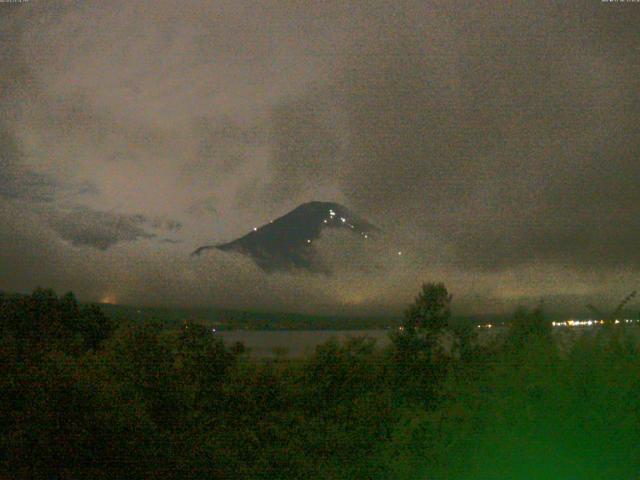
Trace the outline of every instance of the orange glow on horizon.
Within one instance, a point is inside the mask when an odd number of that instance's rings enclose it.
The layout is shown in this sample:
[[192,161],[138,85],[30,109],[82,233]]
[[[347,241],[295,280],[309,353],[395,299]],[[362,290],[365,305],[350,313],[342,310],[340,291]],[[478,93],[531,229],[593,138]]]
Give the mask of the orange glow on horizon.
[[116,304],[117,302],[116,298],[114,294],[106,294],[101,298],[100,303],[107,304]]

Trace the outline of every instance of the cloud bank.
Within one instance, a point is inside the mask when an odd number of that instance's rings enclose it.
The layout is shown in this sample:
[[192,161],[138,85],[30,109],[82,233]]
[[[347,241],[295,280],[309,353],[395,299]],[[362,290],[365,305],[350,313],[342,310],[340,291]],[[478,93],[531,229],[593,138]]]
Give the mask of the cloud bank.
[[[640,70],[637,29],[640,12],[636,5],[586,2],[568,4],[504,2],[304,2],[292,5],[275,2],[194,2],[181,6],[161,0],[137,2],[58,1],[0,5],[0,34],[4,46],[0,66],[0,208],[3,219],[0,240],[3,290],[30,289],[39,283],[77,291],[87,299],[98,299],[116,289],[119,300],[137,303],[233,304],[239,307],[329,311],[370,307],[397,311],[425,280],[444,280],[470,309],[495,310],[523,299],[558,296],[577,306],[587,299],[609,299],[637,287],[639,276],[640,179]],[[265,276],[242,258],[212,255],[196,264],[187,255],[198,245],[229,241],[309,200],[340,201],[387,232],[385,239],[365,251],[346,246],[347,238],[325,238],[322,254],[336,264],[335,276]],[[348,267],[353,261],[369,267],[356,272]],[[349,262],[339,256],[349,250]]]

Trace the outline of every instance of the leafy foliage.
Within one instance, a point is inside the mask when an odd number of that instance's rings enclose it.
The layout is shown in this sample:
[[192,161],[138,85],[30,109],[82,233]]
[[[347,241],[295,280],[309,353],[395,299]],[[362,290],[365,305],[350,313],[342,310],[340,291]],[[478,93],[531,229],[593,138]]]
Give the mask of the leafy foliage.
[[448,327],[448,323],[451,317],[451,305],[452,297],[443,283],[424,283],[422,287],[421,291],[413,303],[406,311],[404,325],[405,329],[417,329],[436,334]]
[[505,337],[482,345],[468,329],[449,327],[451,297],[442,284],[426,284],[407,314],[405,328],[385,351],[366,338],[327,342],[306,358],[259,361],[246,357],[241,346],[227,347],[206,327],[191,323],[172,329],[155,322],[111,322],[99,308],[80,306],[71,294],[59,298],[52,291],[39,289],[29,296],[0,296],[0,478],[64,479],[158,478],[181,479],[357,479],[370,479],[635,478],[640,465],[637,447],[640,424],[640,355],[635,341],[617,331],[603,329],[596,335],[585,334],[560,349],[541,310],[518,310]]

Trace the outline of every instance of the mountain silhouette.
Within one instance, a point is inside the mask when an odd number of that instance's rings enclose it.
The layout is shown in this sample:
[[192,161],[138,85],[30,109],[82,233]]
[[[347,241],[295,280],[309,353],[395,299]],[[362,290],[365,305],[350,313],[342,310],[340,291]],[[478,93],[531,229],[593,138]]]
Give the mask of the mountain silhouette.
[[301,205],[288,213],[260,227],[255,228],[247,234],[233,241],[217,245],[207,245],[199,247],[190,255],[197,256],[208,250],[213,249],[229,252],[237,252],[252,258],[259,267],[267,272],[300,269],[317,272],[327,271],[325,267],[319,263],[314,246],[316,241],[321,239],[321,232],[326,229],[346,229],[366,241],[374,236],[379,229],[340,204],[332,202],[312,201]]

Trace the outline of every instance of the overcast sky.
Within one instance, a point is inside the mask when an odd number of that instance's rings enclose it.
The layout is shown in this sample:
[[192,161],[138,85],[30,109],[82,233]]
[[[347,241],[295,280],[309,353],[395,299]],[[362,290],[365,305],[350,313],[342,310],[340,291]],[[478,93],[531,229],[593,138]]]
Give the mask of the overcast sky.
[[[75,291],[81,299],[147,304],[206,305],[313,312],[397,310],[412,299],[422,281],[445,280],[462,310],[497,311],[541,298],[571,306],[594,300],[604,306],[640,285],[640,4],[587,1],[555,2],[297,1],[32,1],[0,5],[0,289],[25,292],[39,285]],[[334,275],[300,273],[265,275],[249,260],[221,252],[190,259],[189,254],[200,245],[229,241],[309,200],[338,201],[385,230],[385,238],[363,252],[344,235],[327,235],[317,246],[335,268]]]

